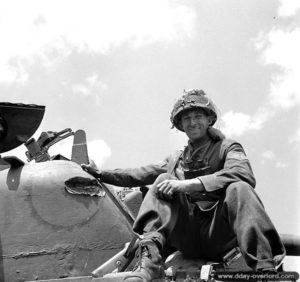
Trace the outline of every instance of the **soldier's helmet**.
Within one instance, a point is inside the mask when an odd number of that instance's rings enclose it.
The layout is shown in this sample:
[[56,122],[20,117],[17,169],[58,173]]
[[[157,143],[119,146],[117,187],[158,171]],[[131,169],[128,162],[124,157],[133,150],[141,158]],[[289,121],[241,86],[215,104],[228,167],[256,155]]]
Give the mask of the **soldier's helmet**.
[[206,94],[203,90],[193,89],[192,90],[184,91],[183,95],[175,104],[173,110],[172,110],[170,119],[173,125],[173,127],[175,127],[179,130],[184,131],[181,127],[181,123],[180,121],[182,113],[188,110],[193,109],[200,108],[205,111],[207,115],[213,117],[213,120],[211,126],[216,122],[217,118],[217,112],[216,107],[212,101]]

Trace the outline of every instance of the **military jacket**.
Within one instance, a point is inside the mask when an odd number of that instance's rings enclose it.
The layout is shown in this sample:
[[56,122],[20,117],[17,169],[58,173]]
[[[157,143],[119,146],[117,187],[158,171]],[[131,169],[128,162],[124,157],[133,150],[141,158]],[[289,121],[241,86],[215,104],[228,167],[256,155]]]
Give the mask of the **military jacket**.
[[190,141],[183,151],[178,151],[170,155],[162,161],[155,164],[151,164],[137,168],[106,170],[101,171],[100,180],[106,183],[118,186],[129,187],[145,186],[152,184],[159,175],[163,173],[170,173],[174,175],[179,179],[183,179],[198,178],[204,186],[205,192],[198,195],[197,200],[211,200],[230,184],[239,181],[243,181],[248,183],[254,188],[256,183],[250,163],[241,145],[237,141],[226,139],[216,140],[211,138],[202,146],[194,149]]

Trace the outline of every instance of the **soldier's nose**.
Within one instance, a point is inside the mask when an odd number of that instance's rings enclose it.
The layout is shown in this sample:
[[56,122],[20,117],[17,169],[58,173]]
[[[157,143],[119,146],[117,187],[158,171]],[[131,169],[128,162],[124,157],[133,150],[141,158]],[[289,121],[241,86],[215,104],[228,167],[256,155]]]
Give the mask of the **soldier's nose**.
[[190,123],[192,125],[196,125],[197,124],[197,120],[193,118],[191,118]]

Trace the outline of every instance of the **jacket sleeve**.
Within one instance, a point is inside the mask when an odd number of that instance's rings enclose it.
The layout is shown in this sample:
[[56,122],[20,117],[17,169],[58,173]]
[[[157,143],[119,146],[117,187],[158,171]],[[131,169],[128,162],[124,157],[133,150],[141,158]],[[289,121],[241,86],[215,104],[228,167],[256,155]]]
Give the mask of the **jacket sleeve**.
[[137,168],[117,169],[111,170],[102,170],[100,173],[100,180],[105,183],[111,184],[116,186],[129,187],[134,187],[148,185],[152,184],[159,175],[162,173],[168,172],[167,171],[168,160],[166,159],[161,162],[156,164],[152,164],[144,166]]
[[199,177],[198,178],[202,183],[206,191],[210,192],[224,188],[225,188],[232,183],[239,181],[243,181],[247,183],[255,189],[256,182],[250,163],[242,147],[239,143],[232,141],[226,140],[225,142],[223,141],[220,152],[222,159],[223,157],[224,163],[223,168],[215,173]]

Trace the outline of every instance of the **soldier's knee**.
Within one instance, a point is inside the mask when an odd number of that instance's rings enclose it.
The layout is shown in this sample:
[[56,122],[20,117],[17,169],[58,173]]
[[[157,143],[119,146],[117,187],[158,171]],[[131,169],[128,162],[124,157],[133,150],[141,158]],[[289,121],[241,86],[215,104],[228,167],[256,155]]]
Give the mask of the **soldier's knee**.
[[154,193],[156,193],[157,187],[158,184],[165,180],[173,179],[177,179],[176,177],[169,173],[163,173],[158,176],[153,184],[153,185],[150,186],[149,190],[150,190]]
[[240,182],[235,182],[229,185],[226,190],[226,198],[233,198],[231,197],[243,198],[247,199],[248,198],[255,195],[255,193],[253,187],[247,183],[243,181],[238,181]]

